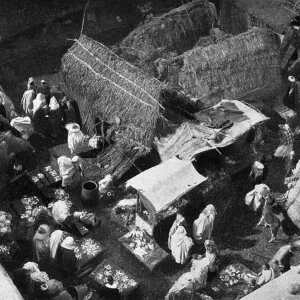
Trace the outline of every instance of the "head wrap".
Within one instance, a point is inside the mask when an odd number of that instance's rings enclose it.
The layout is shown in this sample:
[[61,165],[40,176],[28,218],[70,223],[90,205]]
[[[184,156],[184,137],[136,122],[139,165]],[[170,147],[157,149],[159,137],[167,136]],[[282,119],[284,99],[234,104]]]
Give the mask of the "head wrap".
[[60,108],[60,107],[55,96],[52,96],[50,100],[49,106],[51,110],[56,110]]

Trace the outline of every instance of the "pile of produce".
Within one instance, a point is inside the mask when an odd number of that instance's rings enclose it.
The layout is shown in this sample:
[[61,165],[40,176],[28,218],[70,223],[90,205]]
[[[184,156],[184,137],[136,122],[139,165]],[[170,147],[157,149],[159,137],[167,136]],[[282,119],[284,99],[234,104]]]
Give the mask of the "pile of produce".
[[129,247],[138,255],[143,259],[145,259],[144,256],[147,256],[155,247],[154,241],[142,230],[138,228],[133,229],[128,235],[128,237]]
[[8,213],[3,211],[0,211],[0,236],[2,236],[7,233],[10,233],[11,231],[11,222],[12,218],[11,214]]
[[20,217],[29,223],[34,223],[37,216],[42,213],[46,213],[46,214],[50,215],[50,213],[47,208],[43,205],[42,204],[38,197],[34,196],[24,196],[21,200],[21,202],[23,206],[23,212]]
[[228,267],[220,273],[220,278],[221,280],[227,287],[230,286],[234,285],[238,283],[242,280],[243,280],[243,275],[244,273],[233,266],[230,266]]
[[112,276],[114,280],[114,283],[116,283],[117,287],[120,292],[124,291],[124,290],[132,288],[137,285],[137,282],[128,276],[121,270],[120,270],[109,264],[106,264],[102,270],[102,266],[99,270],[97,269],[91,274],[94,278],[95,280],[101,284],[106,284],[108,281],[108,276]]

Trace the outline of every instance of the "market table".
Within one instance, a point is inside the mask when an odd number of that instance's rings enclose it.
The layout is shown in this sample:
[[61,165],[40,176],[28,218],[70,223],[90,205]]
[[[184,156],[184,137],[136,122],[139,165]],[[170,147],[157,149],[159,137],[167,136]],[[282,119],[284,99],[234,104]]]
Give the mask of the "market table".
[[21,220],[25,221],[25,224],[29,226],[33,225],[35,221],[37,216],[42,212],[46,213],[50,215],[50,211],[48,209],[43,203],[41,199],[35,195],[31,194],[27,195],[25,195],[22,197],[11,202],[11,204],[13,208]]
[[214,299],[231,300],[238,296],[242,296],[246,295],[252,291],[248,282],[243,279],[244,275],[251,275],[246,277],[250,280],[250,276],[257,276],[257,274],[249,269],[242,264],[238,263],[234,264],[228,266],[221,270],[218,274],[212,281],[208,282],[206,289],[206,293]]
[[127,250],[131,253],[151,271],[160,263],[170,255],[160,247],[153,238],[149,236],[146,232],[139,230],[134,230],[122,236],[119,240]]
[[106,286],[108,276],[112,276],[122,297],[125,297],[130,295],[139,285],[139,281],[132,275],[124,271],[111,261],[107,259],[100,264],[95,268],[89,276],[95,283],[101,286]]
[[100,242],[91,236],[83,237],[85,238],[77,239],[72,235],[67,232],[64,232],[61,242],[68,236],[69,236],[73,237],[75,242],[75,246],[74,250],[78,268],[81,268],[88,264],[91,261],[102,254],[103,254],[106,249]]

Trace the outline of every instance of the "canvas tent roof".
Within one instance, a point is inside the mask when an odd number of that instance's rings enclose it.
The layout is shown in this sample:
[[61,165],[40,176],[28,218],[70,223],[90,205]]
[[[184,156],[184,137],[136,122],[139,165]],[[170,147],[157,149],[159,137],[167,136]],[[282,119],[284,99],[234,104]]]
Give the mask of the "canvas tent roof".
[[207,178],[198,173],[190,161],[184,161],[174,157],[159,165],[149,169],[127,181],[126,186],[130,186],[134,188],[144,195],[146,199],[150,201],[150,205],[154,208],[154,211],[159,212],[198,185],[206,180]]
[[[198,124],[187,122],[180,125],[173,134],[162,138],[156,138],[155,144],[162,160],[163,161],[168,160],[170,157],[177,156],[181,159],[190,160],[197,154],[211,150],[215,148],[220,148],[228,146],[232,144],[251,129],[251,127],[261,122],[270,119],[255,109],[250,107],[242,102],[235,100],[222,100],[220,103],[210,108],[195,114],[196,118],[199,120]],[[213,138],[220,129],[209,128],[209,127],[203,125],[205,120],[213,120],[214,116],[219,116],[223,111],[227,119],[233,122],[233,126],[223,131],[224,135],[224,139],[219,143],[216,143]]]

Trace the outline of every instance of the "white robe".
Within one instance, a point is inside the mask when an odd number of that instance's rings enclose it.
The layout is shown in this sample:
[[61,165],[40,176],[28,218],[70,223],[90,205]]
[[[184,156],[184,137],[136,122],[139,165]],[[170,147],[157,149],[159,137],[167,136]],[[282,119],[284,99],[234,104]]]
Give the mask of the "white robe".
[[28,90],[24,92],[21,102],[21,106],[26,115],[32,116],[33,105],[33,101],[35,98],[35,91],[33,90]]
[[187,236],[185,228],[183,226],[179,226],[174,234],[171,239],[171,248],[172,254],[175,259],[176,263],[184,264],[187,259],[189,250],[193,245],[192,239]]

